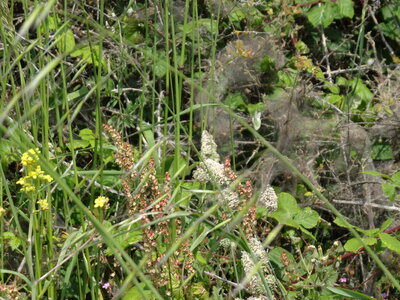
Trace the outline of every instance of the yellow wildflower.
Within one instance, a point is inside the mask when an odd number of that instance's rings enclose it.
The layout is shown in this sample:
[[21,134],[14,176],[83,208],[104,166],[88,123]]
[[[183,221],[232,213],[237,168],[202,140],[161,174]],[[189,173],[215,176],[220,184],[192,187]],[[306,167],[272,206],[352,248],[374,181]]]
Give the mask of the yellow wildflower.
[[5,215],[6,211],[3,207],[0,206],[0,218],[1,218]]
[[28,151],[24,152],[21,158],[21,162],[24,166],[28,167],[34,165],[39,159],[38,155],[40,152],[38,148],[34,149],[29,149]]
[[108,201],[109,203],[109,198],[104,196],[99,196],[99,197],[95,199],[95,203],[94,207],[97,208],[97,207],[99,208],[103,208],[105,205],[107,209],[107,207]]
[[18,184],[22,185],[21,191],[29,192],[34,191],[36,190],[35,186],[28,182],[29,176],[26,176],[21,178],[17,181],[17,185]]
[[22,187],[21,190],[21,191],[28,192],[32,192],[36,190],[35,186],[34,186],[29,183],[28,183]]
[[41,210],[47,210],[49,209],[49,205],[47,199],[40,199],[42,200],[38,200],[37,202],[39,205]]
[[36,169],[28,172],[28,176],[34,179],[40,178],[44,175],[44,171],[42,171],[40,166],[38,166],[40,165],[36,166]]
[[26,177],[23,177],[19,179],[16,183],[21,185],[25,185],[26,183]]
[[50,175],[41,175],[40,178],[41,179],[50,183],[53,179]]

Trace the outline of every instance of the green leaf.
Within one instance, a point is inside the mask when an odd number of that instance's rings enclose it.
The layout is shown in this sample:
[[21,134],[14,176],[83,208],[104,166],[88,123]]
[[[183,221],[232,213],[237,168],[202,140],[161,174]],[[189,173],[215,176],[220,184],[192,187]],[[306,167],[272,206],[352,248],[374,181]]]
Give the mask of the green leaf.
[[247,109],[249,113],[249,114],[253,114],[257,112],[262,112],[264,109],[264,103],[262,102],[257,102],[259,103],[256,103],[252,104],[254,103],[247,104]]
[[390,179],[391,182],[399,187],[400,185],[400,172],[397,172],[391,176]]
[[228,16],[229,20],[233,23],[236,23],[241,21],[246,18],[246,16],[243,11],[239,8],[238,9],[234,9],[230,12]]
[[395,5],[391,4],[393,5],[387,5],[383,7],[382,7],[380,11],[383,17],[384,22],[380,22],[378,26],[380,31],[386,36],[392,39],[397,42],[400,41],[400,29],[398,25],[400,21],[400,9],[399,5]]
[[326,100],[330,103],[335,105],[339,105],[343,100],[343,96],[342,95],[328,94],[327,95]]
[[[344,228],[349,228],[349,226],[345,223],[343,218],[341,218],[337,217],[333,222],[337,225]],[[354,226],[350,224],[351,227],[354,228]]]
[[317,27],[321,25],[324,27],[328,27],[333,21],[335,17],[335,9],[331,2],[327,2],[329,3],[322,4],[320,3],[313,7],[310,11],[306,13],[306,15],[310,23],[315,27]]
[[354,14],[354,4],[352,0],[337,0],[337,2],[336,2],[339,8],[339,12],[342,17],[344,17],[353,18]]
[[[363,248],[363,245],[360,240],[356,239],[357,238],[352,238],[345,243],[344,248],[347,251],[356,253],[359,249]],[[368,238],[362,238],[365,244],[369,245],[373,245],[376,244],[377,240],[376,239],[371,237],[366,237]]]
[[299,228],[300,224],[294,220],[294,217],[300,210],[295,199],[289,194],[287,193],[280,193],[278,196],[278,210],[270,214],[270,217],[275,218],[279,223],[283,224],[297,228]]
[[307,207],[303,209],[300,212],[295,215],[294,220],[298,223],[304,227],[308,229],[315,227],[317,225],[319,218],[319,214],[315,211],[310,208],[311,207]]
[[73,149],[86,148],[90,146],[90,143],[88,141],[82,140],[72,140],[72,142],[71,143],[67,143],[67,147],[71,150]]
[[75,47],[75,40],[74,35],[71,29],[68,29],[58,38],[59,40],[58,44],[57,42],[57,47],[60,52],[65,52],[67,53],[73,51]]
[[293,214],[297,213],[300,209],[295,199],[292,195],[288,193],[283,192],[278,194],[278,209],[282,209],[290,211]]
[[338,95],[340,93],[340,89],[337,85],[332,83],[328,81],[325,81],[324,84],[325,87],[328,88],[331,93]]
[[373,300],[376,298],[371,298],[370,296],[357,292],[347,289],[343,288],[333,287],[326,287],[324,288],[337,295],[339,295],[347,298],[358,299]]
[[396,196],[396,187],[394,185],[385,183],[382,183],[381,185],[383,192],[388,198],[390,201],[394,201],[394,200]]
[[380,233],[379,236],[383,244],[389,249],[397,253],[398,254],[400,254],[400,241],[394,237],[386,233]]
[[385,142],[379,142],[372,145],[372,149],[371,158],[374,160],[390,160],[394,159],[394,156],[392,148],[390,144]]
[[189,22],[183,26],[180,27],[180,28],[184,34],[189,35],[200,30],[200,32],[202,27],[206,29],[210,34],[216,35],[218,32],[218,21],[206,18],[204,19],[200,19],[196,21]]
[[382,230],[379,228],[374,228],[372,229],[366,229],[368,230],[358,229],[359,233],[360,232],[364,235],[370,237],[374,237]]
[[78,99],[88,94],[89,90],[87,87],[82,87],[80,89],[70,93],[68,93],[67,98],[68,101],[70,101]]
[[207,265],[207,260],[202,256],[200,251],[197,251],[196,256],[196,260],[200,263],[204,265]]
[[21,241],[14,233],[10,232],[4,232],[2,235],[3,240],[7,241],[7,243],[11,248],[13,251],[17,250],[20,245],[21,245]]
[[235,93],[231,94],[228,94],[228,95],[225,100],[224,103],[234,110],[245,111],[247,106],[245,101],[244,100],[244,96],[240,93]]
[[260,64],[260,70],[267,73],[274,72],[276,68],[275,67],[275,61],[272,57],[268,56],[265,56],[262,60]]
[[133,287],[126,293],[122,299],[123,300],[134,300],[151,299],[155,299],[154,295],[153,297],[151,291],[145,289],[146,286],[145,283],[139,283],[146,296],[144,299],[143,295],[144,296],[140,291],[139,287],[137,286]]
[[390,218],[388,219],[381,225],[380,230],[383,231],[385,230],[393,223],[394,219]]
[[361,79],[357,78],[355,79],[350,81],[350,82],[355,90],[355,94],[359,97],[364,101],[371,101],[373,98],[373,94],[369,89],[362,81]]
[[94,134],[92,130],[87,128],[80,130],[79,135],[82,139],[83,140],[89,142],[92,147],[96,146],[95,145],[95,141],[96,139]]
[[304,237],[311,239],[315,241],[316,239],[313,234],[302,226],[300,226],[300,230],[301,230],[303,234],[303,238]]

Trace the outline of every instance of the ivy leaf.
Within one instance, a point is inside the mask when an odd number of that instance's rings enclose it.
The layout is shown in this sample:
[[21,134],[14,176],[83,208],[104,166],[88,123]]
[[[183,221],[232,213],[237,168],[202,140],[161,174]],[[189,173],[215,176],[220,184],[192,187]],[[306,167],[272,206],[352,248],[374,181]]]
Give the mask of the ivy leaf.
[[386,233],[380,233],[379,236],[383,244],[389,249],[399,254],[400,254],[400,241],[392,236]]

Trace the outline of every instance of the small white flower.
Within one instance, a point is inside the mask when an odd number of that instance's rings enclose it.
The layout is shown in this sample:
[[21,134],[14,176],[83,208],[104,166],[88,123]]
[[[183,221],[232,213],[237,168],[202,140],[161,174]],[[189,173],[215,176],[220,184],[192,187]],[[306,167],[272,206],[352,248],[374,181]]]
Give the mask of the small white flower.
[[228,188],[226,188],[222,190],[218,196],[218,200],[222,205],[226,205],[233,209],[237,208],[240,202],[238,194],[236,192],[232,191]]
[[194,179],[198,180],[199,182],[204,183],[211,182],[220,185],[225,185],[229,184],[229,180],[225,174],[224,165],[211,159],[205,159],[204,162],[200,163],[198,167],[193,174]]
[[266,268],[269,262],[267,255],[267,253],[262,244],[257,238],[253,238],[249,240],[249,245],[252,251],[258,260],[259,261],[260,261],[264,270],[267,271],[267,269]]
[[251,294],[258,294],[262,293],[261,280],[258,274],[259,273],[254,273],[255,271],[255,265],[249,254],[246,252],[242,251],[242,257],[241,259],[244,270],[246,275],[246,279],[245,279],[248,283],[248,289]]
[[278,199],[276,194],[273,188],[269,185],[268,185],[264,191],[263,191],[258,200],[257,204],[266,208],[270,212],[276,211],[278,207]]
[[201,152],[204,158],[206,159],[210,159],[216,162],[220,162],[220,157],[218,153],[217,152],[217,146],[214,140],[212,135],[205,130],[202,132],[201,145]]

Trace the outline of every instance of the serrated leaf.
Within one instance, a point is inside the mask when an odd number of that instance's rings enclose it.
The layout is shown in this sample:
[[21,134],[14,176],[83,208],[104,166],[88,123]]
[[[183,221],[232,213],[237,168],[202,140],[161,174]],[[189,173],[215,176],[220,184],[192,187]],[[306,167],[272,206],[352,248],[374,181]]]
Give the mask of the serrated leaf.
[[321,26],[322,25],[323,27],[327,27],[333,22],[335,15],[335,11],[330,3],[323,4],[319,3],[319,4],[313,7],[310,11],[306,13],[306,15],[310,23],[315,27]]
[[338,0],[337,3],[339,10],[340,15],[344,17],[353,18],[354,14],[354,4],[352,0]]
[[386,233],[380,233],[379,236],[383,244],[389,249],[399,254],[400,254],[400,241],[394,237]]

